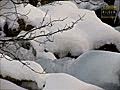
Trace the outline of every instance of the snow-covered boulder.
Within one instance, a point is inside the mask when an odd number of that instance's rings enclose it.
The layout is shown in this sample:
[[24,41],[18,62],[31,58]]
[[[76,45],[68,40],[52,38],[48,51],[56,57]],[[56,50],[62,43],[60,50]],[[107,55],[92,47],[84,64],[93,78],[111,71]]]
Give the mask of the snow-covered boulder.
[[79,57],[73,62],[69,68],[69,71],[66,72],[85,82],[93,84],[101,87],[105,89],[106,90],[119,90],[120,88],[120,54],[118,53],[109,52],[105,51],[92,51],[88,52],[84,54]]
[[[41,89],[45,86],[45,82],[46,80],[43,68],[38,64],[33,61],[21,61],[21,62],[16,60],[12,60],[10,57],[6,56],[2,58],[0,58],[0,77],[1,75],[3,79],[4,78],[14,82],[15,83],[25,88],[30,89]],[[26,65],[23,64],[25,63]],[[11,60],[13,61],[10,61]]]
[[36,62],[41,65],[46,72],[47,73],[63,73],[68,71],[70,66],[71,66],[71,64],[77,59],[66,57],[65,57],[61,59],[54,59],[54,60],[43,58],[37,58],[35,62]]
[[0,79],[0,89],[3,90],[28,90],[23,88],[19,86],[18,86],[15,84],[11,82],[4,79]]
[[[94,11],[91,11],[83,9],[78,9],[75,5],[75,4],[69,1],[59,1],[60,5],[56,3],[55,2],[54,6],[52,5],[48,5],[40,7],[38,8],[44,11],[45,11],[49,10],[48,15],[55,18],[63,18],[68,17],[66,20],[61,23],[59,23],[58,26],[54,26],[50,29],[53,31],[58,29],[56,28],[62,27],[71,22],[77,20],[79,15],[81,16],[85,15],[82,19],[82,21],[80,21],[76,24],[75,28],[74,26],[71,30],[61,33],[57,33],[59,34],[54,35],[54,42],[49,42],[46,44],[45,45],[46,50],[47,50],[53,53],[58,55],[60,57],[64,57],[68,55],[69,54],[71,54],[71,56],[78,56],[83,53],[90,50],[99,48],[104,45],[107,44],[114,44],[118,50],[119,52],[120,50],[120,33],[117,31],[112,27],[102,22],[96,15]],[[59,24],[61,25],[60,27]]]
[[38,58],[44,58],[52,60],[55,60],[56,58],[53,53],[49,52],[40,52],[38,53],[36,58],[40,59]]
[[[3,20],[5,20],[7,22],[8,26],[8,28],[17,29],[18,29],[19,25],[19,23],[17,21],[19,19],[24,19],[24,20],[27,26],[29,24],[35,26],[39,26],[40,24],[40,20],[42,22],[43,17],[45,16],[45,12],[44,12],[41,10],[40,10],[33,6],[29,4],[25,6],[22,4],[18,4],[20,5],[14,4],[16,5],[16,9],[11,7],[14,7],[14,5],[11,1],[7,0],[3,1],[3,0],[1,2],[1,6],[3,5],[5,6],[1,7],[1,10],[0,14],[3,15],[8,15],[7,18],[3,17],[2,16]],[[17,9],[17,13],[20,13],[16,15],[17,14],[14,14],[16,12]],[[14,13],[10,15],[9,15],[11,12]],[[46,18],[47,20],[47,15]],[[15,21],[13,21],[14,19]],[[7,8],[9,9],[6,9]],[[8,19],[9,18],[11,19]]]
[[48,74],[46,75],[47,79],[46,80],[46,85],[44,89],[42,90],[105,90],[103,89],[98,87],[84,82],[79,80],[76,78],[70,75],[62,73],[55,73],[57,74],[53,73],[52,74]]
[[83,9],[96,10],[108,4],[103,1],[105,0],[72,0],[78,7],[79,8]]
[[[7,42],[3,44],[0,45],[2,48],[0,49],[0,53],[4,53],[4,54],[9,56],[13,59],[27,60],[34,61],[35,59],[35,52],[36,52],[32,46],[28,46],[27,47],[27,42],[21,42],[23,41],[19,42]],[[7,39],[5,36],[4,39]],[[26,44],[26,47],[23,46],[25,46]]]
[[[62,19],[66,18],[64,21],[58,22],[53,23],[53,26],[35,30],[35,31],[27,35],[23,38],[26,38],[32,35],[33,36],[43,35],[49,32],[54,32],[58,30],[58,29],[62,29],[73,24],[71,23],[75,21],[79,18],[79,14],[81,16],[84,16],[81,21],[78,22],[72,29],[62,33],[58,33],[53,36],[54,37],[49,36],[44,38],[37,38],[31,41],[31,43],[36,50],[37,54],[37,57],[41,56],[43,51],[46,50],[49,52],[51,52],[59,58],[61,58],[67,56],[72,56],[77,57],[83,53],[90,50],[99,48],[104,45],[107,44],[114,44],[118,50],[119,52],[120,50],[120,33],[110,26],[102,22],[96,15],[94,11],[91,11],[83,9],[79,9],[73,2],[69,1],[61,1],[58,3],[54,3],[54,5],[49,5],[41,6],[37,8],[29,4],[26,6],[20,4],[19,7],[16,8],[18,12],[19,13],[23,15],[18,15],[20,19],[24,19],[26,25],[32,25],[35,27],[39,27],[41,24],[43,19],[44,23],[43,24],[50,21],[51,20],[55,20],[60,18]],[[8,20],[6,20],[9,28],[15,28],[16,30],[19,26],[19,23],[16,21],[14,26],[12,27],[11,26],[13,22]],[[12,11],[16,11],[12,8],[13,9],[2,9],[1,14],[5,12]],[[42,41],[42,43],[48,39],[54,42],[50,42],[44,43],[46,45],[39,45]],[[10,2],[5,5],[6,7],[7,8],[9,6],[13,6],[13,4],[9,1]],[[8,18],[12,18],[14,19],[17,17],[13,15]],[[45,15],[48,10],[48,12],[44,21],[43,18]],[[0,1],[3,2],[0,4],[4,4],[5,2],[4,0]],[[28,18],[27,18],[23,16],[25,13]],[[30,11],[28,14],[27,11]]]

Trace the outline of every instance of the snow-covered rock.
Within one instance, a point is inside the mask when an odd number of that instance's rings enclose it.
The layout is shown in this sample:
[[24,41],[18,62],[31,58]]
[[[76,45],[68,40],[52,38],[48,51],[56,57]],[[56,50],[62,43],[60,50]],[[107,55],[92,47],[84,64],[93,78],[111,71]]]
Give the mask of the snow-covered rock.
[[[58,33],[53,36],[50,36],[42,38],[37,38],[31,41],[31,43],[36,50],[37,54],[37,58],[38,57],[42,55],[41,52],[43,52],[45,48],[48,52],[51,52],[57,56],[61,58],[66,56],[70,54],[70,56],[78,56],[87,51],[99,48],[104,45],[107,44],[114,44],[117,48],[119,52],[120,50],[120,33],[117,31],[112,27],[102,22],[96,15],[94,11],[91,11],[83,9],[79,9],[73,2],[69,1],[60,1],[58,5],[57,1],[54,5],[49,5],[41,6],[37,8],[29,4],[28,5],[24,7],[24,5],[20,5],[17,8],[18,13],[25,14],[27,13],[27,15],[26,15],[28,18],[19,15],[20,18],[24,19],[27,25],[29,24],[35,26],[35,27],[39,27],[40,26],[44,16],[45,16],[46,12],[48,11],[48,12],[43,24],[50,21],[51,20],[55,20],[60,18],[63,19],[67,17],[69,17],[63,21],[61,21],[53,23],[53,26],[35,30],[36,31],[32,32],[24,37],[26,38],[30,36],[34,36],[43,35],[50,32],[50,33],[53,32],[57,31],[58,29],[62,29],[72,24],[72,22],[76,21],[79,17],[79,15],[82,16],[84,16],[81,21],[80,21],[70,30],[66,31],[62,33]],[[48,38],[54,42],[47,42],[43,44],[45,45],[38,45],[42,42],[47,41]],[[1,13],[8,12],[8,10],[4,9],[3,8]],[[5,20],[8,22],[9,28],[13,22],[12,22]],[[5,5],[8,5],[6,6],[13,5],[11,2]],[[9,17],[11,17],[15,18],[16,16],[13,15]],[[14,28],[18,28],[16,24]],[[13,9],[11,9],[11,11],[16,11]],[[1,2],[6,2],[2,0]],[[27,11],[30,11],[28,14]],[[18,24],[18,22],[15,23]]]
[[39,54],[37,54],[37,58],[44,58],[52,60],[55,60],[56,58],[53,53],[49,52],[39,52]]
[[0,79],[0,89],[3,90],[28,90],[23,88],[19,86],[18,86],[15,84],[11,82],[4,79]]
[[78,7],[79,8],[83,9],[96,10],[108,4],[103,1],[105,0],[72,0]]
[[55,73],[57,74],[53,73],[52,74],[48,74],[46,75],[47,79],[46,80],[46,85],[44,89],[42,90],[105,90],[103,89],[98,87],[84,82],[79,80],[76,78],[70,75],[62,73]]
[[39,59],[35,61],[40,64],[42,64],[41,65],[45,70],[46,68],[46,72],[51,73],[66,73],[71,75],[85,82],[90,83],[94,85],[100,86],[101,87],[107,90],[119,90],[120,88],[119,77],[120,79],[120,55],[119,53],[104,51],[100,51],[96,50],[94,51],[90,51],[80,56],[76,59],[67,58],[67,57],[62,59],[54,60],[54,61],[46,59]]
[[[34,26],[39,26],[40,24],[40,20],[42,22],[43,17],[45,16],[45,12],[44,12],[29,4],[24,7],[24,5],[22,4],[17,5],[16,3],[16,9],[12,7],[14,7],[14,5],[11,1],[7,0],[3,1],[3,0],[1,2],[1,6],[3,5],[3,7],[1,7],[1,12],[0,13],[2,15],[6,15],[7,17],[8,18],[3,17],[4,21],[5,19],[8,24],[8,27],[14,29],[15,28],[16,30],[19,26],[18,22],[17,21],[19,16],[19,20],[20,18],[25,20],[27,26],[27,24],[30,24]],[[16,11],[17,9],[17,13],[20,13],[16,15],[17,14],[14,14]],[[13,14],[11,14],[12,12]],[[10,16],[7,16],[8,15]],[[16,21],[13,21],[14,20]]]
[[120,78],[119,80],[120,76],[120,54],[118,53],[109,52],[105,51],[92,51],[88,52],[84,54],[79,57],[73,62],[69,68],[69,71],[66,72],[68,73],[83,81],[99,86],[105,89],[106,90],[119,90],[120,88]]
[[[7,58],[9,58],[8,60],[5,58],[7,57],[3,57],[4,58],[0,58],[0,72],[2,73],[0,73],[3,78],[7,78],[8,77],[18,80],[23,81],[21,80],[32,81],[36,82],[37,86],[37,87],[32,86],[32,85],[30,86],[28,81],[28,84],[27,84],[23,82],[24,85],[23,85],[25,88],[25,85],[29,85],[29,87],[33,88],[42,89],[44,87],[46,79],[45,76],[43,68],[38,64],[33,61],[20,61],[22,62],[15,60],[9,61],[9,59],[10,59],[8,56]],[[27,66],[22,64],[22,63],[26,63],[27,65]]]
[[[54,35],[54,42],[47,42],[49,43],[45,44],[45,48],[49,51],[53,53],[58,55],[60,57],[64,57],[68,55],[70,52],[71,56],[78,56],[83,53],[92,49],[95,49],[100,47],[106,44],[111,44],[111,43],[115,45],[120,52],[120,33],[118,32],[112,27],[102,22],[96,15],[94,11],[85,10],[83,9],[77,9],[79,8],[75,7],[75,4],[69,1],[60,1],[60,6],[59,4],[49,5],[43,6],[38,8],[44,11],[49,11],[48,14],[49,15],[52,17],[52,16],[55,18],[63,18],[68,17],[67,20],[66,20],[62,22],[62,26],[60,26],[60,27],[64,26],[69,23],[78,19],[78,16],[81,15],[81,16],[85,15],[82,19],[84,20],[80,21],[79,21],[75,27],[69,31],[68,31]],[[54,27],[50,29],[54,31],[59,27],[53,26]],[[61,23],[59,24],[61,25]]]
[[[35,59],[34,50],[32,46],[28,48],[30,49],[29,50],[22,47],[22,43],[21,45],[17,44],[22,42],[7,42],[3,45],[2,43],[1,45],[2,49],[0,49],[0,53],[4,53],[4,54],[9,56],[14,59],[20,58],[18,59],[23,60],[27,60],[34,61]],[[4,39],[6,38],[5,36]],[[26,47],[27,47],[27,46],[26,45]]]

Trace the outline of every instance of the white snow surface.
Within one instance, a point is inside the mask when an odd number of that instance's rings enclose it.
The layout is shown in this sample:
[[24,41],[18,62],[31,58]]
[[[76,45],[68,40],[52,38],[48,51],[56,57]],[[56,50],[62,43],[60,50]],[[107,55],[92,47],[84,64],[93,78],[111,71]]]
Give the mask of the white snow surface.
[[92,10],[96,10],[106,5],[108,4],[103,1],[105,0],[74,0],[76,1],[72,0],[70,1],[73,1],[78,7],[78,8]]
[[79,79],[88,83],[94,84],[95,85],[100,86],[107,90],[116,90],[118,89],[113,89],[113,87],[111,86],[119,87],[120,81],[119,83],[120,73],[120,54],[118,53],[103,51],[92,51],[88,52],[82,55],[75,60],[70,66],[68,71],[67,72],[72,75]]
[[[30,80],[35,81],[40,89],[42,89],[44,84],[45,84],[46,79],[45,76],[43,69],[41,66],[33,61],[21,61],[25,63],[34,70],[38,72],[39,72],[39,73],[37,73],[33,71],[29,68],[26,66],[25,66],[21,63],[19,61],[10,59],[11,58],[7,57],[11,60],[13,61],[11,61],[7,60],[4,56],[3,58],[0,58],[0,71],[2,76],[4,77],[8,76],[19,80]],[[43,74],[38,74],[41,73]]]
[[[3,5],[5,6],[1,7],[1,10],[0,14],[6,15],[10,15],[6,17],[8,18],[3,17],[5,18],[2,18],[7,21],[9,28],[13,28],[17,29],[19,26],[18,22],[17,21],[18,17],[24,19],[27,25],[28,24],[32,24],[34,26],[39,26],[40,24],[40,20],[41,22],[44,16],[45,16],[45,12],[44,12],[29,4],[24,7],[24,5],[22,4],[16,5],[16,9],[14,8],[12,7],[15,7],[13,3],[12,2],[8,0],[3,0],[5,1],[1,1],[1,6]],[[19,13],[18,16],[14,14],[9,13],[11,12],[15,13],[16,11],[17,9],[17,13]],[[6,13],[8,14],[3,14]],[[47,20],[47,15],[46,18]],[[7,9],[8,8],[10,9]],[[9,18],[11,19],[8,19]],[[13,21],[14,20],[16,21]]]
[[66,73],[71,75],[85,82],[95,85],[99,86],[107,90],[119,90],[118,87],[119,89],[120,68],[120,54],[118,53],[105,51],[93,50],[94,51],[89,51],[81,55],[76,59],[66,58],[68,57],[56,60],[52,61],[53,60],[43,59],[44,60],[40,59],[36,60],[37,63],[41,64],[41,65],[45,70],[46,68],[46,72],[51,73]]
[[28,90],[23,88],[19,86],[18,86],[15,84],[11,82],[4,79],[0,79],[0,90]]
[[[49,4],[44,6],[41,6],[37,8],[29,4],[27,6],[21,5],[17,8],[18,12],[22,14],[27,14],[28,20],[26,17],[20,16],[20,18],[23,18],[26,22],[27,24],[31,24],[36,27],[40,26],[41,25],[40,23],[45,15],[48,10],[48,12],[44,22],[45,23],[50,21],[50,16],[52,21],[60,18],[63,19],[67,17],[69,17],[63,21],[61,21],[53,23],[54,25],[51,27],[46,27],[42,29],[34,31],[32,35],[42,35],[45,33],[54,32],[58,30],[59,29],[63,29],[66,25],[69,26],[75,21],[80,17],[78,16],[84,16],[81,21],[78,22],[71,30],[63,32],[64,33],[58,33],[52,36],[53,37],[48,37],[54,42],[49,42],[49,41],[43,45],[40,45],[35,41],[42,42],[46,41],[47,38],[37,38],[31,42],[34,48],[36,49],[37,53],[37,57],[41,56],[43,54],[41,54],[44,50],[45,49],[49,52],[55,53],[56,54],[61,58],[67,56],[68,52],[69,53],[73,56],[78,56],[83,53],[93,49],[98,48],[105,44],[111,44],[109,43],[115,44],[118,50],[120,51],[120,32],[117,31],[112,27],[102,22],[96,15],[94,11],[91,11],[83,9],[79,9],[73,2],[69,1],[59,1],[59,5],[56,1],[53,6]],[[8,12],[8,10],[4,9],[6,10],[3,9],[3,12]],[[8,21],[10,23],[9,26],[10,28],[12,23],[13,22]],[[10,4],[10,5],[6,5],[8,6],[12,5],[11,3],[7,3]],[[29,37],[30,34],[25,37]],[[10,10],[13,11],[15,10]],[[26,13],[29,12],[28,14]],[[15,16],[10,16],[13,17]]]
[[38,54],[37,58],[44,58],[48,59],[55,60],[56,58],[53,53],[49,52],[39,52],[39,56]]
[[[66,20],[62,22],[62,26],[65,26],[69,21],[69,23],[78,19],[80,14],[80,16],[81,16],[85,15],[82,21],[79,21],[75,27],[69,31],[68,31],[54,35],[54,42],[48,42],[48,44],[45,44],[45,48],[47,48],[47,50],[53,53],[59,54],[58,55],[59,57],[63,57],[67,55],[69,53],[74,56],[78,56],[84,52],[88,51],[92,49],[98,48],[103,45],[106,44],[111,44],[109,43],[115,44],[118,50],[120,51],[120,33],[118,32],[112,27],[102,22],[96,15],[94,11],[91,11],[83,9],[78,9],[75,5],[75,4],[69,1],[59,1],[60,5],[56,3],[57,4],[52,5],[48,5],[40,7],[39,6],[40,10],[47,11],[48,9],[48,15],[55,18],[63,18],[68,17],[67,20]],[[54,27],[50,29],[54,30],[52,31],[56,30],[56,26],[52,26]]]
[[[2,45],[2,50],[0,50],[0,53],[4,53],[4,54],[9,56],[14,59],[17,57],[18,58],[21,60],[29,60],[34,61],[35,60],[35,56],[33,54],[33,50],[31,46],[29,50],[28,50],[22,47],[19,47],[21,46],[17,43],[11,42],[7,42],[3,47]],[[4,39],[8,39],[6,38],[4,37]],[[9,54],[9,52],[10,52],[10,53]]]
[[50,73],[52,74],[47,74],[46,77],[47,77],[46,84],[45,88],[42,90],[105,90],[103,89],[98,87],[84,82],[79,80],[76,78],[70,75],[62,73]]

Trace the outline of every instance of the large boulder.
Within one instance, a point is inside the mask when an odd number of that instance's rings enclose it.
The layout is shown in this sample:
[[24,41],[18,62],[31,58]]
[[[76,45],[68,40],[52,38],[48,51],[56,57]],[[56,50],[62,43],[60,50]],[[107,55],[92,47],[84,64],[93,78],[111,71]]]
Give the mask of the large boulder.
[[45,85],[46,78],[45,77],[45,73],[42,67],[38,64],[33,61],[21,61],[13,60],[9,57],[5,55],[0,55],[0,78],[6,79],[22,87],[33,90],[36,89],[36,90],[43,89],[43,88]]
[[106,90],[119,90],[120,88],[120,54],[118,53],[109,52],[103,51],[91,51],[89,52],[84,54],[79,57],[73,62],[69,68],[69,71],[66,72],[68,73],[83,81],[99,86],[105,89]]

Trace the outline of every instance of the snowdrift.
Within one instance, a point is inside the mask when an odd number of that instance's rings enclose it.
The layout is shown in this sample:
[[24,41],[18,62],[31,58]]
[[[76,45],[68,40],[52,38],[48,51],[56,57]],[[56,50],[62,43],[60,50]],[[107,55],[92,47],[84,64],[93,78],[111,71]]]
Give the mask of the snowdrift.
[[94,50],[96,51],[90,51],[81,55],[76,59],[68,58],[67,57],[65,58],[53,60],[54,61],[47,59],[39,59],[35,61],[40,64],[45,70],[46,68],[46,72],[51,73],[66,73],[71,75],[83,81],[94,85],[99,86],[105,89],[106,90],[116,90],[120,89],[119,83],[120,73],[120,55],[119,53],[104,51]]
[[13,83],[9,81],[2,79],[0,79],[0,87],[1,85],[0,89],[3,90],[28,90],[26,89],[25,89],[21,87],[20,87]]
[[[53,7],[53,5],[47,5],[42,7],[38,7],[41,8],[39,9],[45,11],[49,10],[48,15],[59,18],[63,18],[67,17],[69,18],[62,23],[63,26],[69,22],[71,22],[77,20],[79,15],[81,16],[85,15],[82,19],[82,21],[79,21],[75,27],[69,31],[68,31],[54,35],[54,42],[50,42],[47,44],[46,45],[47,50],[56,54],[60,57],[64,57],[68,55],[69,52],[72,56],[78,56],[83,53],[90,50],[99,48],[104,45],[107,44],[114,44],[120,52],[120,43],[119,45],[120,39],[120,33],[118,32],[112,27],[102,22],[96,15],[94,11],[91,11],[83,9],[78,9],[75,5],[74,3],[67,1],[59,1],[60,5],[56,3]],[[53,30],[57,27],[53,28],[51,29]]]
[[[42,89],[44,87],[46,79],[45,80],[45,75],[43,70],[41,66],[33,61],[21,61],[13,60],[10,58],[10,57],[6,56],[2,58],[0,58],[0,69],[1,75],[3,78],[14,79],[13,82],[14,80],[17,81],[22,81],[20,82],[24,81],[23,82],[21,85],[23,84],[23,87],[27,87],[26,86],[30,88],[31,86],[31,89]],[[24,65],[20,62],[26,63],[30,68],[29,68],[25,65]],[[34,83],[32,84],[33,83],[29,84],[31,83],[29,82],[34,82],[37,84],[35,87]],[[33,70],[29,69],[32,68]],[[12,61],[10,61],[8,60],[12,60]],[[33,71],[34,69],[36,71]],[[36,73],[37,72],[39,73]],[[27,82],[24,82],[25,81]]]
[[47,79],[45,88],[42,90],[103,90],[103,89],[93,85],[83,82],[72,76],[67,74],[61,73],[55,73],[57,74],[53,73],[52,74],[48,74],[46,75]]
[[120,80],[119,82],[120,74],[120,54],[118,53],[109,52],[103,51],[91,51],[89,52],[88,52],[84,54],[79,57],[73,62],[69,68],[69,69],[68,73],[83,81],[99,86],[105,89],[106,90],[116,90],[120,89]]
[[[51,52],[60,58],[70,55],[71,56],[78,56],[87,51],[99,48],[104,45],[107,44],[114,44],[118,50],[119,52],[120,50],[120,33],[117,31],[112,27],[102,22],[96,15],[94,11],[91,11],[83,9],[79,9],[73,2],[67,1],[61,1],[58,3],[59,2],[54,2],[54,5],[49,5],[41,6],[37,8],[29,4],[28,5],[24,7],[24,5],[19,5],[19,7],[17,7],[18,12],[22,14],[25,14],[28,18],[19,15],[20,18],[25,20],[27,26],[28,24],[32,25],[35,27],[39,27],[47,11],[49,11],[48,12],[43,24],[50,21],[50,19],[51,17],[51,20],[62,19],[67,18],[63,21],[53,23],[55,24],[51,27],[46,27],[39,30],[40,29],[35,30],[32,35],[42,35],[41,31],[45,31],[45,33],[58,31],[56,30],[60,29],[63,29],[66,25],[69,26],[74,22],[81,16],[83,16],[82,20],[77,23],[71,30],[66,31],[62,33],[58,33],[49,38],[53,40],[53,42],[44,43],[44,45],[42,45],[36,44],[39,42],[31,41],[31,42],[37,52],[37,54],[38,58],[40,54],[45,50]],[[19,27],[18,22],[14,22],[16,23],[15,26],[10,27],[13,22],[12,22],[1,17],[3,19],[5,19],[1,21],[7,21],[10,28],[17,28]],[[37,41],[42,42],[46,41],[47,38],[43,37],[45,38],[40,38],[34,39]],[[5,9],[5,11],[3,8],[2,13],[7,12],[9,11]],[[13,15],[9,17],[11,18],[15,18],[15,16]],[[2,27],[4,24],[3,22],[0,26]],[[30,34],[25,37],[29,37]],[[13,4],[9,3],[7,3],[11,5]],[[13,11],[14,11],[14,9],[10,10]]]

